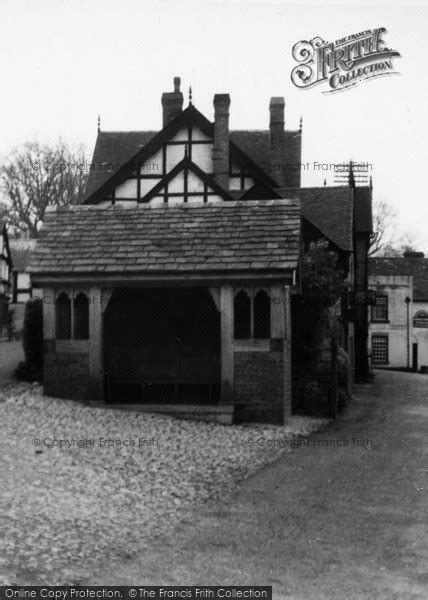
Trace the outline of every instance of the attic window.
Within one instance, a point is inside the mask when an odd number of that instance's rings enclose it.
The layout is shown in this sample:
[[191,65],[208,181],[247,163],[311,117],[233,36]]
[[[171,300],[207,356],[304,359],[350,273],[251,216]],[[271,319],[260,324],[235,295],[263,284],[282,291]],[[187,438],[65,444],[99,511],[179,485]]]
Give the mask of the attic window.
[[269,339],[271,334],[271,327],[270,323],[271,319],[270,302],[269,292],[267,288],[261,288],[249,287],[238,290],[235,294],[234,303],[234,339]]

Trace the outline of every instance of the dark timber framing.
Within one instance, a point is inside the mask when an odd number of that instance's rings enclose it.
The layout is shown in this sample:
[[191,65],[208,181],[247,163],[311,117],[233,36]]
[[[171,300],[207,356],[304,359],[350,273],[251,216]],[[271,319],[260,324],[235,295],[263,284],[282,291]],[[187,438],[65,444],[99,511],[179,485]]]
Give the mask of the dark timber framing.
[[[88,204],[94,204],[110,199],[114,202],[114,189],[119,185],[131,178],[141,179],[150,178],[156,179],[158,177],[140,175],[138,171],[147,159],[160,150],[162,150],[162,176],[165,176],[166,160],[166,145],[190,145],[189,152],[191,157],[191,145],[196,144],[212,144],[214,133],[214,125],[191,104],[177,117],[156,135],[138,152],[128,161],[112,174],[111,178],[105,183],[84,202]],[[268,175],[246,154],[230,140],[229,144],[231,160],[242,168],[238,176],[242,179],[243,169],[247,176],[263,182],[272,187],[277,187],[275,181]],[[211,140],[195,140],[177,141],[169,141],[185,126],[188,130],[194,127],[199,128]],[[127,200],[125,197],[119,200]],[[138,200],[136,197],[131,199]]]

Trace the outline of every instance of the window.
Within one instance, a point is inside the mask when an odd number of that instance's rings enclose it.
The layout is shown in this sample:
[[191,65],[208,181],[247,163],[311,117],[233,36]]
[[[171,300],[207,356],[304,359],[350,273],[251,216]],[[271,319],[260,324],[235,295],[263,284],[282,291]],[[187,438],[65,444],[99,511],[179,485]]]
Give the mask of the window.
[[271,318],[270,301],[268,289],[248,287],[250,288],[241,289],[235,294],[234,303],[234,335],[235,339],[270,339]]
[[376,300],[374,305],[372,307],[372,322],[386,322],[388,319],[388,296],[376,296]]
[[73,301],[74,314],[73,333],[73,339],[89,339],[89,304],[88,297],[83,293],[79,293]]
[[372,338],[372,362],[375,364],[384,364],[388,363],[388,336],[384,335],[373,335]]
[[81,292],[71,301],[69,295],[65,292],[61,292],[58,296],[55,305],[56,333],[56,338],[65,340],[72,339],[82,340],[89,339],[89,301],[87,295]]
[[56,339],[71,339],[71,302],[68,295],[64,291],[58,295],[55,307],[56,313]]

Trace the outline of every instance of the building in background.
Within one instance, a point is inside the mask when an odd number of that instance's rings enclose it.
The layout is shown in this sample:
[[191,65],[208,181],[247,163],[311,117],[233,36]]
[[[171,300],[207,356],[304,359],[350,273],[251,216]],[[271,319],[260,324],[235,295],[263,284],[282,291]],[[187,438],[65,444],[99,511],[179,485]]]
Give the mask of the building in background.
[[6,220],[0,220],[0,336],[4,337],[9,335],[10,318],[9,313],[10,287],[10,281],[11,275],[12,263],[7,230],[7,224]]
[[10,309],[11,315],[11,323],[13,330],[13,337],[18,340],[22,335],[26,302],[31,299],[33,295],[29,271],[28,270],[31,259],[36,243],[36,239],[28,239],[24,236],[19,239],[12,239],[9,241],[13,267],[12,268]]
[[421,252],[405,252],[403,257],[382,257],[369,259],[369,287],[376,291],[376,305],[371,307],[369,315],[369,344],[372,366],[383,368],[395,368],[428,371],[428,261]]

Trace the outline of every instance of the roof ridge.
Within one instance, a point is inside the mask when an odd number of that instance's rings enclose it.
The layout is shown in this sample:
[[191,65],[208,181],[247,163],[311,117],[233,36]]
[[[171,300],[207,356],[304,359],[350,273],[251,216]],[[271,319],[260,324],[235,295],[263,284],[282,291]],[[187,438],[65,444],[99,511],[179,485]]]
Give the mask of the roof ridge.
[[151,202],[143,203],[132,202],[127,205],[110,204],[107,206],[100,204],[84,204],[54,207],[48,207],[46,213],[49,214],[55,214],[63,212],[117,211],[142,210],[153,210],[157,209],[164,210],[196,209],[198,208],[203,209],[217,207],[221,209],[235,207],[272,206],[279,205],[300,208],[300,198],[273,198],[271,199],[262,199],[236,200],[210,201],[198,204],[191,202],[183,203],[179,205],[164,204],[160,205]]

